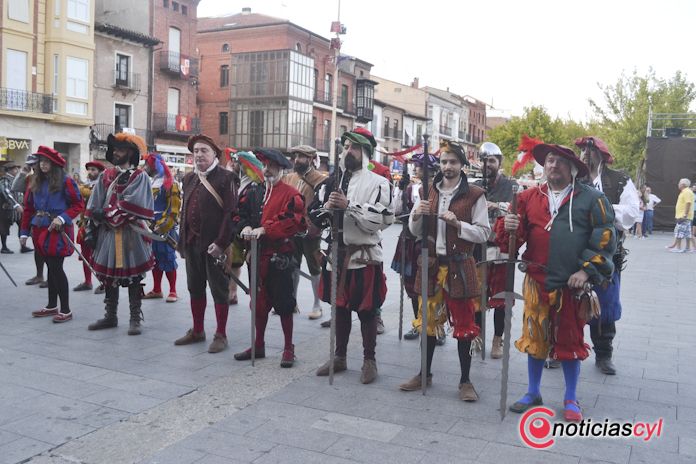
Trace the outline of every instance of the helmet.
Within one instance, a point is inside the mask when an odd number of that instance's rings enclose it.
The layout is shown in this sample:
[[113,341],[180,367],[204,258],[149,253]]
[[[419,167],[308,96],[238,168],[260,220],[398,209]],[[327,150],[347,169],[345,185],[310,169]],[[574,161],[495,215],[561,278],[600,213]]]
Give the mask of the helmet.
[[503,155],[501,149],[495,144],[491,142],[484,142],[479,149],[479,158],[483,158],[487,156],[497,156],[501,161]]

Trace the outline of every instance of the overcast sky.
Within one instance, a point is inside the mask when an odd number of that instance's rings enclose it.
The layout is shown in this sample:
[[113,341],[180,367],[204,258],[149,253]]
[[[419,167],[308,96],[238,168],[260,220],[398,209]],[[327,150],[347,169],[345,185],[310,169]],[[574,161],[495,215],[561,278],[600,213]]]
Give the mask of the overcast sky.
[[[341,0],[341,22],[348,28],[343,40],[342,52],[373,63],[372,74],[407,84],[419,76],[421,86],[427,85],[473,96],[487,102],[504,115],[520,115],[524,106],[543,105],[553,115],[585,120],[591,116],[588,98],[602,98],[597,83],[613,84],[623,71],[645,73],[652,65],[658,76],[669,77],[681,69],[692,80],[696,79],[696,62],[693,51],[696,16],[696,1],[684,0],[645,1],[641,0],[574,0],[481,0],[477,1],[429,0],[422,2],[387,0]],[[253,12],[284,18],[328,38],[330,25],[338,15],[338,0],[202,0],[198,8],[199,17],[238,13],[244,7],[250,7]]]

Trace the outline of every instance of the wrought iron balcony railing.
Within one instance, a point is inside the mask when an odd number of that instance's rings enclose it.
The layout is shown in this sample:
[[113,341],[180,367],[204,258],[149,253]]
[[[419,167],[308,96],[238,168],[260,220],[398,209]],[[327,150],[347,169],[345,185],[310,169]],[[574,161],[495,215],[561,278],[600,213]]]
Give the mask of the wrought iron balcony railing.
[[177,75],[182,78],[187,79],[197,77],[199,72],[198,67],[198,59],[176,52],[165,50],[161,50],[159,53],[159,70],[172,74]]
[[26,112],[50,114],[54,113],[54,105],[55,99],[52,95],[36,93],[16,89],[0,88],[0,109]]
[[161,113],[153,113],[153,130],[156,132],[177,135],[192,135],[200,132],[200,122],[199,118],[186,115]]

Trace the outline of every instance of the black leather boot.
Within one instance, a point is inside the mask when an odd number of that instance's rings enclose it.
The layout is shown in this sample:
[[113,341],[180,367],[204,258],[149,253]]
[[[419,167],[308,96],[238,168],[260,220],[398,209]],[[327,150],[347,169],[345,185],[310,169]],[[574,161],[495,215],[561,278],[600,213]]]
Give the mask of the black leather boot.
[[613,347],[612,343],[616,332],[615,322],[599,322],[601,323],[591,325],[590,328],[591,337],[594,347],[596,359],[596,366],[606,375],[616,375],[616,369],[612,361]]
[[130,312],[130,323],[128,333],[128,335],[139,335],[142,333],[141,328],[141,320],[143,320],[143,314],[141,309],[142,293],[142,288],[140,284],[135,284],[128,287]]
[[104,318],[98,320],[88,326],[88,330],[99,330],[117,327],[118,323],[117,314],[119,295],[119,287],[111,287],[105,287],[105,314]]

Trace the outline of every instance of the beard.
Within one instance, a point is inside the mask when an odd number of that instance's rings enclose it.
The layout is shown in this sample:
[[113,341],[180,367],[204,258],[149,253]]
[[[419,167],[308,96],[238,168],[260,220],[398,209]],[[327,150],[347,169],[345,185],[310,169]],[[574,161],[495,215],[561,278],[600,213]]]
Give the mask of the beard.
[[309,169],[309,164],[299,163],[296,162],[294,165],[294,171],[299,174],[302,175],[306,173]]
[[88,181],[96,181],[99,175],[100,174],[91,175],[93,174],[88,174],[87,177]]
[[346,156],[344,163],[347,170],[352,172],[357,170],[361,168],[362,164],[360,160],[358,160],[352,156],[348,155],[350,156]]

